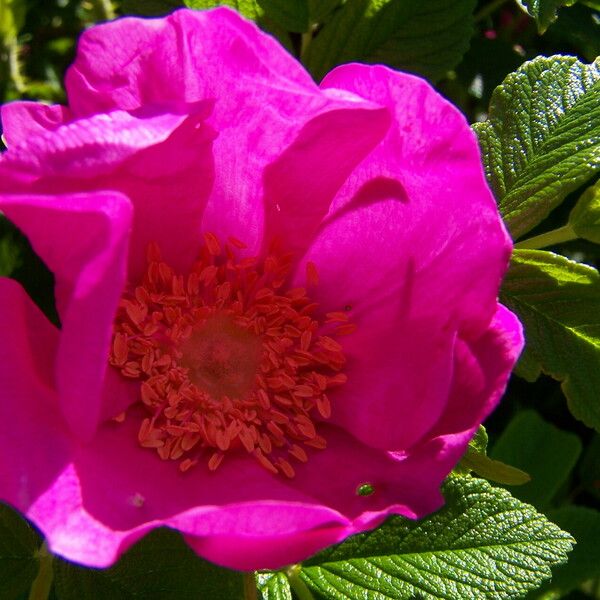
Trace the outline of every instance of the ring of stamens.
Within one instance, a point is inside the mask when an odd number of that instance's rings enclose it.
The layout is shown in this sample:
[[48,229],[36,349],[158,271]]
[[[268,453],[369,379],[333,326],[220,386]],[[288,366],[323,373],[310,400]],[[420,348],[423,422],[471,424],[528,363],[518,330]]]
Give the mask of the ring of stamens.
[[[317,431],[318,422],[331,416],[329,390],[346,382],[346,377],[341,371],[346,361],[337,337],[355,330],[345,311],[327,313],[322,321],[314,316],[318,304],[312,303],[305,288],[283,289],[292,266],[292,255],[280,253],[274,243],[265,259],[237,257],[244,244],[232,237],[223,245],[214,234],[207,233],[197,261],[186,276],[177,273],[163,261],[157,244],[149,245],[147,255],[148,267],[140,285],[127,290],[119,303],[109,361],[127,378],[140,380],[140,400],[148,415],[142,420],[137,439],[143,447],[154,448],[161,459],[179,461],[180,471],[187,471],[204,456],[210,470],[216,470],[228,452],[247,452],[271,473],[294,477],[295,471],[290,461],[307,462],[308,451],[326,448],[326,441]],[[310,262],[307,267],[307,285],[318,285],[317,268]]]

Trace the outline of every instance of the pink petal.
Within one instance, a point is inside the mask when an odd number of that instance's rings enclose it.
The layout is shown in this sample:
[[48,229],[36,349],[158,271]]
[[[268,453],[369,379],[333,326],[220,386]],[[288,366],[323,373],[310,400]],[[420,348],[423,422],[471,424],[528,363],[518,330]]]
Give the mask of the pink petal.
[[23,101],[16,101],[5,104],[0,107],[0,114],[2,123],[3,135],[9,147],[26,141],[30,136],[34,136],[47,131],[52,131],[68,120],[70,116],[69,111],[66,107],[59,105],[48,105],[37,102]]
[[[263,98],[277,89],[298,93],[314,89],[315,85],[304,69],[272,38],[228,8],[224,7],[209,11],[178,10],[164,19],[124,18],[89,29],[81,36],[75,61],[67,73],[66,85],[70,108],[77,117],[118,109],[135,110],[141,106],[178,104],[215,97],[222,103],[221,114],[229,113],[233,125],[241,122]],[[245,96],[250,105],[246,109],[239,101]]]
[[475,339],[457,341],[455,359],[455,375],[448,403],[438,422],[422,441],[408,451],[407,455],[424,479],[418,487],[425,493],[431,485],[439,485],[460,459],[480,424],[495,407],[503,394],[512,369],[524,345],[523,330],[516,316],[503,306],[499,304],[489,329]]
[[305,263],[314,261],[320,274],[320,284],[310,293],[325,311],[341,311],[348,305],[350,319],[358,325],[358,330],[343,340],[349,381],[332,400],[334,404],[334,422],[347,429],[364,442],[379,448],[407,448],[421,438],[436,422],[444,410],[452,379],[455,336],[484,332],[495,310],[497,291],[508,260],[510,244],[483,175],[476,141],[463,117],[422,80],[383,68],[352,65],[337,69],[325,79],[323,86],[338,86],[383,105],[393,112],[395,121],[383,142],[360,164],[340,191],[331,213],[299,267],[294,284],[305,285]]
[[433,437],[440,435],[453,435],[456,442],[456,435],[462,436],[464,444],[469,441],[479,425],[493,410],[504,392],[508,379],[524,345],[523,328],[517,317],[505,307],[498,303],[496,312],[487,331],[475,338],[458,340],[455,358],[455,374],[449,400],[443,414],[433,430],[429,435]]
[[437,281],[437,295],[447,305],[456,306],[459,325],[481,331],[486,328],[495,311],[496,296],[510,256],[511,242],[499,216],[494,199],[486,183],[477,142],[463,115],[422,79],[379,66],[354,65],[337,67],[324,79],[322,86],[326,88],[342,88],[368,100],[388,107],[394,117],[394,123],[384,141],[352,175],[336,200],[336,207],[351,211],[351,201],[360,204],[392,198],[405,204],[404,210],[397,209],[397,216],[403,219],[402,241],[394,245],[396,256],[413,257],[417,271],[428,269],[428,274]]
[[58,331],[51,325],[18,284],[10,279],[0,278],[0,297],[2,304],[0,312],[0,379],[2,383],[2,400],[0,404],[0,434],[3,448],[0,454],[0,499],[9,503],[25,512],[35,499],[48,487],[67,462],[69,453],[68,440],[59,414],[53,369],[57,351]]
[[160,243],[165,259],[177,268],[186,269],[194,260],[199,244],[200,221],[212,183],[212,131],[203,123],[209,107],[204,103],[186,106],[183,113],[151,113],[138,111],[137,116],[118,111],[72,122],[53,131],[31,137],[23,144],[14,146],[0,158],[0,175],[4,175],[4,182],[0,181],[0,189],[13,190],[20,187],[26,193],[36,192],[42,194],[93,191],[106,189],[123,192],[134,204],[133,232],[130,253],[130,275],[133,280],[138,280],[146,266],[145,253],[149,241]]
[[131,222],[131,206],[123,196],[114,192],[97,192],[93,193],[49,196],[3,195],[1,201],[2,210],[28,237],[34,249],[55,274],[57,303],[62,325],[56,361],[56,384],[64,417],[75,435],[85,439],[91,437],[99,419],[102,390],[115,310],[125,284],[127,252]]
[[389,125],[389,117],[386,110],[357,101],[355,107],[334,110],[318,116],[305,125],[293,143],[281,153],[279,157],[264,170],[264,202],[266,210],[266,221],[265,244],[276,236],[284,242],[286,248],[298,254],[303,253],[327,212],[335,195],[350,173],[374,146],[381,141]]
[[[131,542],[150,528],[165,525],[183,532],[190,544],[204,557],[235,569],[277,568],[306,556],[380,521],[388,514],[402,514],[413,518],[436,510],[443,503],[438,488],[444,474],[426,464],[432,460],[432,446],[413,457],[399,459],[391,455],[365,447],[343,431],[327,426],[323,432],[329,443],[327,450],[312,453],[306,465],[295,463],[296,477],[289,481],[270,474],[246,454],[229,455],[216,472],[211,473],[203,463],[182,475],[171,461],[161,461],[152,450],[140,448],[136,439],[139,422],[134,411],[123,424],[106,423],[92,442],[78,447],[73,464],[36,503],[29,515],[48,536],[52,549],[70,559],[92,566],[105,566],[115,561]],[[366,481],[376,488],[372,497],[357,496],[357,488]]]
[[[214,111],[207,121],[219,134],[214,143],[215,183],[204,217],[203,229],[215,233],[224,240],[233,235],[249,245],[249,252],[258,253],[262,240],[265,202],[269,212],[268,238],[277,233],[295,248],[304,245],[328,207],[341,182],[380,138],[387,124],[386,111],[351,95],[321,91],[298,63],[270,37],[229,9],[222,8],[211,11],[177,11],[162,21],[128,18],[88,30],[82,37],[77,58],[66,79],[71,108],[77,115],[118,108],[132,110],[144,105],[157,105],[215,99]],[[298,221],[296,210],[308,198],[313,209]]]

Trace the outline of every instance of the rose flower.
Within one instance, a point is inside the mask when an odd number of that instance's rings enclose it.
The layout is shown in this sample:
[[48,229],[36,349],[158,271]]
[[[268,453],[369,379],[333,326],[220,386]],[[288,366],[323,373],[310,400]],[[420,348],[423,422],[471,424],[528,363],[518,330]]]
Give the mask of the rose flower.
[[179,11],[163,19],[125,18],[89,29],[80,40],[77,57],[66,78],[67,107],[17,101],[1,107],[7,149],[0,157],[0,209],[24,234],[55,277],[55,301],[61,325],[54,326],[13,279],[1,279],[0,499],[19,509],[43,531],[53,552],[85,565],[106,567],[149,530],[163,525],[179,530],[198,555],[236,569],[275,568],[301,559],[352,534],[378,525],[391,513],[419,519],[443,505],[440,484],[460,458],[479,424],[498,402],[522,345],[521,326],[496,300],[512,247],[483,175],[477,143],[462,115],[420,78],[377,66],[351,64],[334,69],[318,87],[301,66],[268,36],[227,8],[207,12]]

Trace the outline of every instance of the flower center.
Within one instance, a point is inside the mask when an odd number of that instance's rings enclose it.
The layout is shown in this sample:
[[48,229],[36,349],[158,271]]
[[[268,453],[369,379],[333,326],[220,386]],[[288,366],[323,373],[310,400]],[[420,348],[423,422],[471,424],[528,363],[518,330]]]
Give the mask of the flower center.
[[239,398],[248,396],[252,390],[261,359],[262,345],[260,338],[255,334],[239,327],[230,315],[217,314],[200,325],[181,346],[182,356],[181,364],[188,368],[188,377],[197,388],[204,391],[215,399],[220,399],[224,397]]
[[[292,265],[291,255],[281,253],[274,244],[264,260],[237,257],[243,243],[231,237],[224,245],[213,234],[207,233],[197,261],[186,276],[175,273],[162,259],[159,248],[153,243],[148,248],[148,267],[141,284],[126,291],[119,304],[109,362],[128,378],[140,380],[140,403],[148,415],[141,422],[138,439],[142,447],[154,448],[163,460],[178,460],[180,471],[186,471],[204,457],[210,470],[216,470],[228,452],[248,452],[271,473],[294,477],[295,471],[290,461],[306,462],[311,451],[326,448],[326,440],[317,433],[318,422],[331,417],[329,390],[346,382],[346,377],[341,371],[345,361],[341,346],[334,338],[355,331],[345,311],[327,313],[322,321],[313,316],[318,306],[309,299],[305,288],[282,290]],[[307,268],[307,282],[311,287],[319,283],[316,267],[310,262]]]

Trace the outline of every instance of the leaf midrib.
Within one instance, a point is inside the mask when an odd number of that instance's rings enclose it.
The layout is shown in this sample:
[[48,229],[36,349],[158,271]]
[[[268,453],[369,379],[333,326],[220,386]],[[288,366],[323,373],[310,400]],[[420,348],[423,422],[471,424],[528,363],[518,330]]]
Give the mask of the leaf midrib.
[[[506,185],[506,177],[502,176],[505,192],[500,201],[501,205],[506,198],[518,191],[527,181],[543,175],[543,171],[532,177],[529,176],[529,171],[533,169],[539,159],[547,154],[543,152],[544,148],[549,138],[554,136],[557,130],[568,125],[569,123],[570,114],[578,108],[581,99],[583,101],[588,93],[593,93],[596,87],[600,87],[600,77],[587,89],[580,94],[572,105],[565,110],[557,121],[554,127],[548,129],[548,133],[542,143],[537,146],[531,145],[531,154],[527,154],[528,158],[525,168],[518,172],[510,187]],[[503,141],[501,143],[501,162],[504,163],[504,158],[505,154]],[[553,150],[561,150],[564,146],[577,141],[577,139],[572,139],[566,144]],[[587,151],[591,148],[585,148],[581,151]],[[498,136],[498,140],[504,139]],[[502,172],[506,170],[503,167]],[[506,214],[510,214],[509,210]]]

